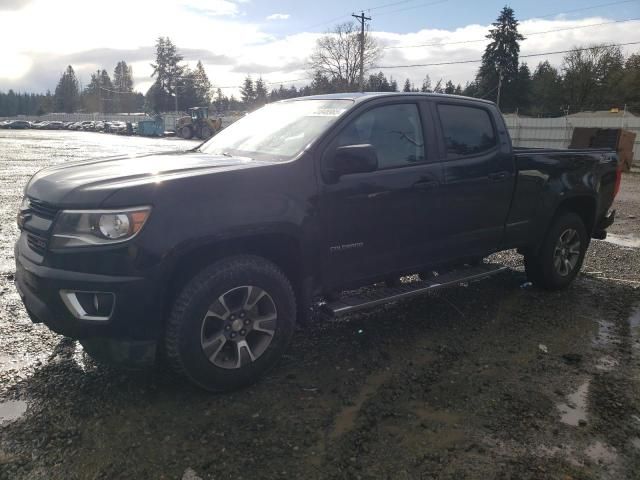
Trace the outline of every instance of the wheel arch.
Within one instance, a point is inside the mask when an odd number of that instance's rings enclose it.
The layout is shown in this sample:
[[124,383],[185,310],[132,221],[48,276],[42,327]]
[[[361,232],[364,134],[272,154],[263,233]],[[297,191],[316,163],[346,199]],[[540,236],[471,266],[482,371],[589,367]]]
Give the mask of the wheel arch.
[[522,253],[529,251],[536,253],[557,217],[566,212],[571,212],[577,214],[583,221],[589,238],[591,238],[595,225],[597,206],[597,201],[593,196],[587,195],[576,195],[561,199],[554,209],[550,209],[551,213],[544,219],[540,218],[538,234],[533,236],[534,242],[524,247],[522,247],[518,250]]
[[577,214],[583,221],[589,237],[590,237],[595,226],[597,206],[597,202],[594,197],[587,195],[580,195],[564,199],[558,206],[556,210],[553,218],[557,217],[560,213],[569,211]]
[[221,259],[236,255],[254,255],[267,259],[279,267],[292,284],[294,292],[298,295],[302,286],[304,274],[302,249],[300,240],[293,235],[285,233],[266,233],[264,234],[230,238],[203,243],[183,251],[175,257],[168,273],[168,279],[165,300],[165,312],[169,309],[171,304],[188,281],[209,265]]

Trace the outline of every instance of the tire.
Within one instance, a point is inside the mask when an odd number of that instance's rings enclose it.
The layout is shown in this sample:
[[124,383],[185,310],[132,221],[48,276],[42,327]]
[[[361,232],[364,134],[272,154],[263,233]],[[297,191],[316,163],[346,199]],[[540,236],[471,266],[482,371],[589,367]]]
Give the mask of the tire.
[[192,128],[188,126],[183,126],[180,131],[180,135],[181,137],[186,139],[190,139],[193,137],[193,133]]
[[277,266],[263,258],[254,256],[234,256],[214,263],[195,276],[183,289],[175,301],[166,325],[165,344],[167,359],[173,369],[204,389],[216,392],[234,390],[254,383],[267,371],[275,365],[288,346],[295,328],[296,300],[291,283]]
[[525,269],[529,280],[536,286],[549,290],[559,290],[567,287],[575,278],[580,271],[589,242],[589,238],[582,217],[572,212],[561,212],[556,216],[551,225],[537,252],[526,252],[524,258]]
[[204,126],[201,131],[201,139],[205,140],[210,138],[213,134],[213,132],[208,126]]

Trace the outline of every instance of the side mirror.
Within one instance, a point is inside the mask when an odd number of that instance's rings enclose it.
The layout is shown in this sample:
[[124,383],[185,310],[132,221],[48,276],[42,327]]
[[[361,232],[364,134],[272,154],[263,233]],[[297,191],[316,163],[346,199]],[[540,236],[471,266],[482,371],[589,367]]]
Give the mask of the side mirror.
[[372,145],[368,144],[360,144],[356,145],[350,145],[338,147],[335,151],[329,162],[328,169],[336,179],[344,175],[359,173],[366,173],[375,171],[378,167],[378,161],[376,152]]

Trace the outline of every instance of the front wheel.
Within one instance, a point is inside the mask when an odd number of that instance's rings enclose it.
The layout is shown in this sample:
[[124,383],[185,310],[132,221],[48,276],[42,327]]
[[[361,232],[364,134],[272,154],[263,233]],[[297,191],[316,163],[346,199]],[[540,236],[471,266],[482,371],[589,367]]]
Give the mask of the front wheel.
[[555,218],[549,230],[540,247],[536,253],[530,252],[526,253],[524,260],[526,272],[529,279],[534,285],[550,290],[557,290],[567,287],[575,278],[580,271],[589,242],[589,238],[582,217],[572,212],[563,212]]
[[286,348],[293,334],[296,314],[296,302],[291,284],[278,267],[265,259],[253,256],[237,256],[219,261],[202,271],[186,285],[175,301],[167,325],[165,339],[167,357],[176,371],[183,374],[200,387],[212,391],[225,391],[240,388],[255,382],[276,363]]
[[193,136],[193,131],[191,127],[189,126],[185,126],[180,129],[180,136],[185,139],[191,139]]

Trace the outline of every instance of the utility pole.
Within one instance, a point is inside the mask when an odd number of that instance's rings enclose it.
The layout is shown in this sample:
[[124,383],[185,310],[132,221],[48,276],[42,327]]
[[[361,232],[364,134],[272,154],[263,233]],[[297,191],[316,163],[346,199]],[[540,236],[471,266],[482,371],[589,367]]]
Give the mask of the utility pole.
[[178,84],[177,80],[176,80],[174,88],[175,92],[175,111],[178,112]]
[[359,87],[361,92],[364,92],[364,53],[365,31],[365,21],[369,21],[372,19],[369,17],[365,17],[363,10],[360,15],[351,14],[355,18],[360,22],[361,26],[360,43],[360,64]]
[[503,76],[501,68],[498,68],[498,73],[499,77],[498,82],[498,88],[497,95],[496,104],[499,110],[500,106],[501,92],[502,86]]

